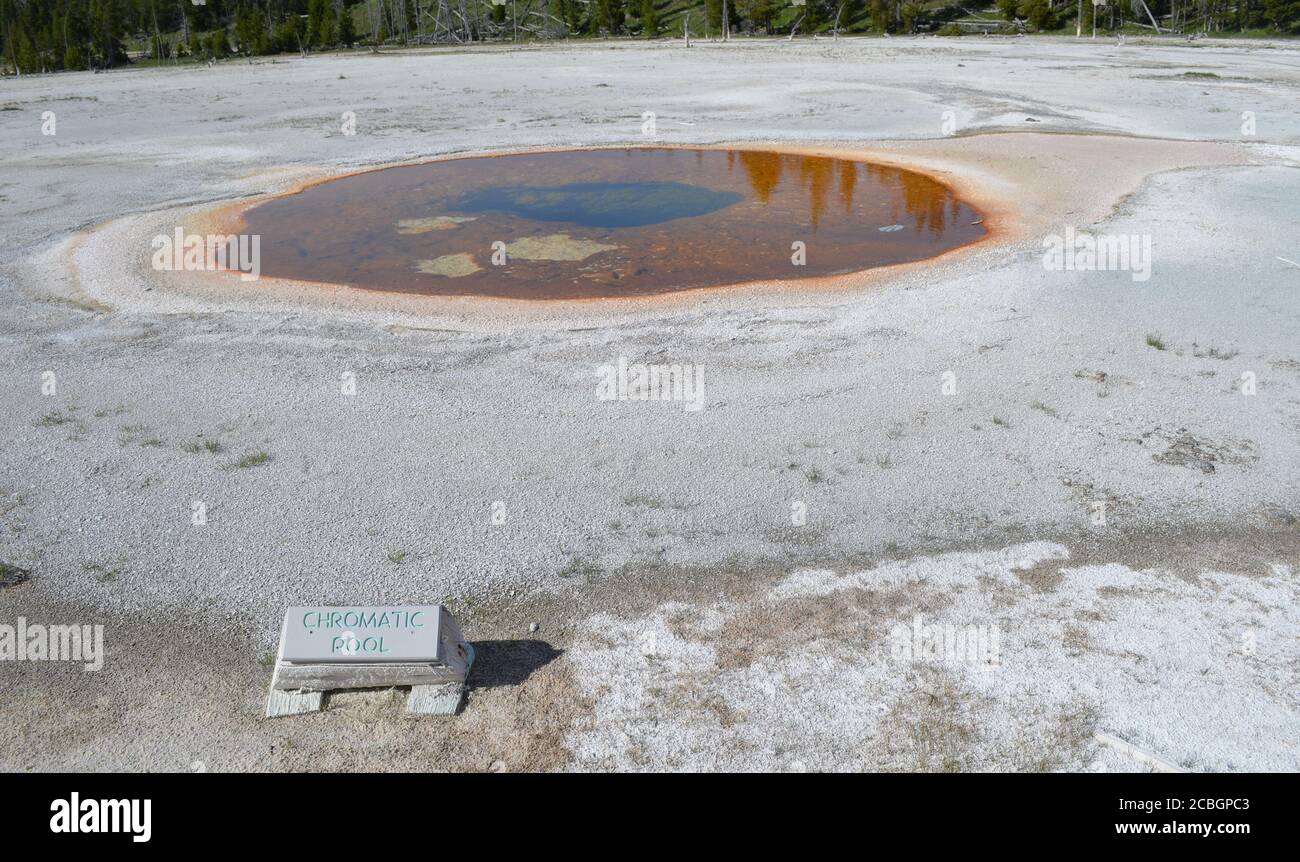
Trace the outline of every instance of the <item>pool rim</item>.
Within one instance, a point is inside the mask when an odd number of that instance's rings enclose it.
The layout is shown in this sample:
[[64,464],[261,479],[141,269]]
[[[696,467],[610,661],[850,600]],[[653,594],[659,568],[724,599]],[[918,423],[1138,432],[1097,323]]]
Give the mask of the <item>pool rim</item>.
[[[985,245],[1008,241],[1010,213],[974,182],[955,173],[917,164],[903,155],[875,149],[831,144],[791,144],[744,141],[740,142],[639,144],[621,141],[587,146],[547,146],[465,151],[422,156],[302,179],[283,189],[236,200],[198,214],[198,233],[239,234],[245,222],[242,214],[266,202],[296,195],[322,184],[369,173],[448,161],[520,155],[629,149],[670,150],[750,151],[785,155],[834,158],[886,166],[916,173],[944,186],[979,215],[985,234],[929,257],[900,263],[864,268],[836,274],[750,280],[684,288],[642,295],[551,298],[502,297],[479,294],[428,294],[303,279],[264,276],[252,284],[277,292],[344,292],[364,306],[368,297],[422,303],[482,303],[523,308],[553,308],[613,303],[623,307],[635,305],[660,305],[676,301],[698,301],[702,294],[713,296],[759,294],[765,296],[831,294],[872,287],[881,279],[945,262]],[[239,279],[236,271],[226,270],[195,274],[223,279]],[[904,142],[874,141],[878,145]]]

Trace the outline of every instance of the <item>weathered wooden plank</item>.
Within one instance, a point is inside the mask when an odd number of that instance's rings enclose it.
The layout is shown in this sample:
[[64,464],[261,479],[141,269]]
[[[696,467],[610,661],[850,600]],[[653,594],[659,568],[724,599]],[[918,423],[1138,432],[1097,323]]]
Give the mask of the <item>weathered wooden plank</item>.
[[1148,766],[1156,771],[1166,773],[1187,773],[1191,771],[1166,761],[1161,758],[1137,748],[1124,740],[1110,734],[1098,732],[1093,735],[1097,742],[1104,746],[1128,756],[1138,762]]
[[286,691],[270,688],[266,708],[266,717],[271,718],[281,716],[302,714],[321,710],[323,705],[323,696],[321,692],[306,692]]
[[301,690],[314,691],[378,687],[398,687],[420,685],[437,685],[451,682],[462,683],[465,675],[457,669],[438,665],[393,663],[377,664],[313,664],[301,665],[277,663],[271,687],[283,691]]
[[[440,685],[421,685],[412,687],[407,703],[408,713],[424,715],[454,715],[459,711],[466,687],[464,682],[453,682]],[[464,680],[467,681],[474,658],[474,649],[468,644],[464,644]]]
[[460,707],[464,692],[464,685],[460,683],[448,683],[440,685],[424,685],[412,687],[408,699],[407,709],[411,714],[430,715],[455,715]]

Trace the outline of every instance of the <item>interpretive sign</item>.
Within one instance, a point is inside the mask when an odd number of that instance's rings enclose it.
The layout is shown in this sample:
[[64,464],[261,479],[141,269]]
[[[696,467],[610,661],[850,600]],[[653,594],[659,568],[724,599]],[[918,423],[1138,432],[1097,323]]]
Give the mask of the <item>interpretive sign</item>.
[[282,634],[280,660],[295,663],[329,663],[406,661],[411,662],[436,662],[441,658],[439,633],[441,613],[438,605],[394,607],[290,607],[286,613]]
[[407,709],[419,714],[455,714],[475,655],[448,611],[441,605],[413,605],[409,606],[289,607],[282,624],[280,645],[266,710],[267,717],[296,714],[323,709],[322,694],[332,690],[369,688],[412,687]]

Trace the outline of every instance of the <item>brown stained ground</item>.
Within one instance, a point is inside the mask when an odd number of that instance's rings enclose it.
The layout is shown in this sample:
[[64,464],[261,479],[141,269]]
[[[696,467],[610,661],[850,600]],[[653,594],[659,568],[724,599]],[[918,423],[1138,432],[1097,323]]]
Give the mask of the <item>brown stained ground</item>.
[[[668,605],[674,634],[717,650],[712,676],[732,673],[767,659],[789,659],[824,645],[872,643],[891,625],[916,613],[936,617],[951,597],[920,582],[888,587],[860,586],[823,595],[774,600],[771,590],[789,571],[776,561],[736,560],[706,569],[589,566],[562,591],[519,597],[500,595],[452,605],[478,653],[464,710],[454,718],[409,716],[404,689],[333,693],[322,713],[267,720],[262,717],[270,660],[241,629],[189,611],[140,619],[69,606],[45,607],[30,582],[5,589],[0,599],[7,616],[103,622],[109,653],[103,672],[87,673],[68,663],[9,664],[0,675],[7,722],[22,733],[0,737],[0,769],[339,771],[546,771],[573,766],[572,733],[593,722],[595,702],[585,695],[565,652],[583,640],[603,637],[585,624],[595,613],[636,620]],[[889,702],[883,737],[854,743],[876,768],[939,771],[980,769],[1043,770],[1080,767],[1091,755],[1096,705],[1080,700],[1061,710],[1024,716],[1014,735],[996,723],[993,703],[940,669],[922,667],[904,695]],[[1045,562],[1018,574],[1034,592],[1056,590],[1062,568],[1116,562],[1159,569],[1177,579],[1213,568],[1264,575],[1271,560],[1295,558],[1300,537],[1289,525],[1270,529],[1060,537],[1071,547],[1071,558]],[[688,674],[667,680],[648,696],[667,715],[731,726],[747,718],[710,692],[710,680]],[[1062,629],[1063,647],[1071,653],[1096,651],[1087,631],[1097,615],[1083,610]],[[887,561],[887,556],[824,561],[842,573]],[[990,582],[976,588],[1007,593],[1009,618],[1025,596],[1008,586]],[[727,609],[720,627],[707,622],[718,607]]]

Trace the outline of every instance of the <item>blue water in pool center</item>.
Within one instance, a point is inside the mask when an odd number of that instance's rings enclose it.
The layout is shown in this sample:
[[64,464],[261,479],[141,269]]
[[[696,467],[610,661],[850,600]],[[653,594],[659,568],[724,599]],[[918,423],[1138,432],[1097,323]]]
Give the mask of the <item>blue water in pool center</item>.
[[744,199],[739,193],[674,182],[645,181],[641,182],[589,182],[547,187],[496,187],[476,190],[461,197],[457,209],[470,213],[499,212],[546,222],[567,222],[589,227],[614,228],[642,226],[708,214],[733,205]]

